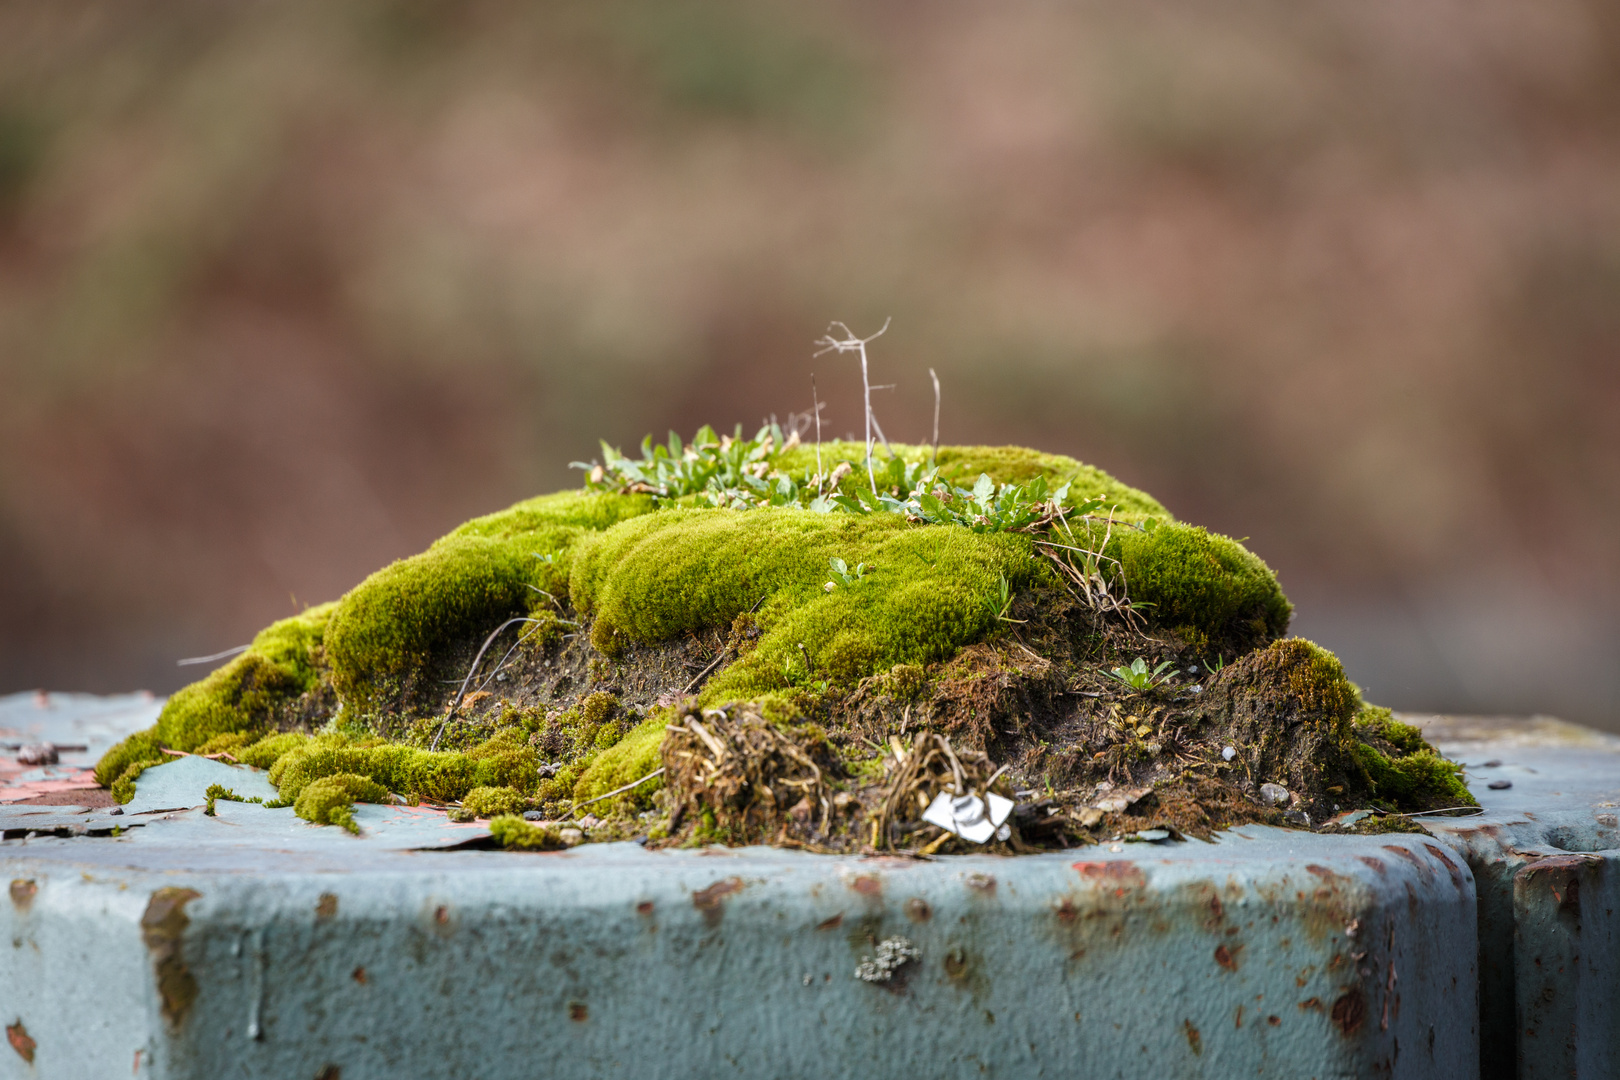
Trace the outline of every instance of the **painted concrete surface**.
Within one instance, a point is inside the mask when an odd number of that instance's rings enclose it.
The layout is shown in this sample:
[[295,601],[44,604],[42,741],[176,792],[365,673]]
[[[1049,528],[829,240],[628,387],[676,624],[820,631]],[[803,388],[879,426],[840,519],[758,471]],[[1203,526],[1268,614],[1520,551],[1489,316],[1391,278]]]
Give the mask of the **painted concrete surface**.
[[[1430,830],[1467,860],[1479,890],[1479,914],[1482,1077],[1488,1080],[1620,1077],[1620,790],[1620,738],[1544,718],[1514,721],[1491,718],[1411,718],[1448,757],[1467,763],[1469,784],[1486,811],[1477,817],[1429,821]],[[1491,782],[1513,786],[1493,791]]]
[[[0,1076],[311,1077],[875,1076],[1476,1076],[1473,885],[1464,865],[1423,838],[1346,838],[1329,845],[1276,830],[1245,830],[1216,844],[1141,845],[1028,858],[869,859],[820,857],[767,850],[650,853],[628,843],[541,855],[367,850],[366,857],[165,847],[143,842],[40,839],[7,851],[0,873],[27,893],[6,906],[3,928],[12,945],[0,961],[0,1017],[20,1020],[36,1046],[32,1066],[0,1054]],[[884,984],[855,978],[860,961],[895,936],[908,939],[921,954]]]
[[[1615,1076],[1616,1009],[1614,802],[1620,800],[1620,746],[1576,729],[1503,725],[1466,730],[1432,721],[1430,736],[1469,767],[1484,815],[1430,820],[1431,836],[1336,837],[1247,827],[1208,843],[1123,844],[1034,857],[907,859],[815,856],[767,849],[650,852],[628,843],[538,855],[474,850],[484,831],[407,807],[361,807],[361,838],[250,804],[220,802],[208,818],[196,789],[216,763],[165,765],[144,783],[166,812],[118,817],[64,806],[0,806],[0,827],[24,814],[146,824],[119,834],[31,829],[1,844],[0,1024],[0,1078],[122,1076],[212,1078],[830,1076],[1343,1077]],[[886,952],[917,957],[878,983],[856,978],[863,959]]]

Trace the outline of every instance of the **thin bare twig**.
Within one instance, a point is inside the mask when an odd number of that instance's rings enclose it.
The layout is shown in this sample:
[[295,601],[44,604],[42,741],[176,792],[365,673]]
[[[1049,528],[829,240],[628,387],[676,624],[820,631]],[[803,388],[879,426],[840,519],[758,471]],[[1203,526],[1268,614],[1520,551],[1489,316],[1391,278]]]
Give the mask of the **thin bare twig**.
[[467,675],[464,679],[456,696],[440,725],[430,746],[430,751],[436,751],[446,726],[457,710],[466,694],[467,688],[478,668],[485,654],[498,635],[508,627],[520,623],[536,623],[542,621],[526,617],[517,617],[508,620],[495,629],[484,641],[477,653]]
[[[892,317],[887,319],[880,330],[864,339],[856,337],[846,324],[837,320],[829,324],[829,333],[815,343],[824,346],[813,355],[818,356],[830,351],[845,353],[853,352],[858,354],[861,364],[866,422],[865,432],[866,459],[872,491],[875,495],[877,490],[873,465],[873,440],[872,436],[875,419],[871,402],[871,388],[866,347],[868,343],[883,335],[892,321]],[[832,333],[834,329],[843,331],[843,338],[835,338]],[[885,448],[889,449],[885,438]]]
[[648,781],[661,775],[666,771],[662,766],[652,772],[631,783],[622,786],[604,794],[576,804],[572,812],[577,815],[579,809],[588,805],[628,791]]
[[196,665],[215,662],[244,652],[251,648],[250,644],[232,648],[206,656],[181,659],[177,661],[177,666],[183,666]]
[[821,407],[817,395],[814,372],[811,376],[816,438],[817,488],[818,497],[822,495],[822,486],[824,477],[821,450],[821,423],[820,419]]
[[724,658],[729,651],[729,648],[723,647],[711,663],[689,682],[682,692],[684,694],[690,693]]
[[937,375],[932,367],[928,369],[932,382],[934,393],[934,408],[933,427],[931,447],[931,464],[937,464],[937,456],[939,437],[940,399],[941,401],[940,385]]

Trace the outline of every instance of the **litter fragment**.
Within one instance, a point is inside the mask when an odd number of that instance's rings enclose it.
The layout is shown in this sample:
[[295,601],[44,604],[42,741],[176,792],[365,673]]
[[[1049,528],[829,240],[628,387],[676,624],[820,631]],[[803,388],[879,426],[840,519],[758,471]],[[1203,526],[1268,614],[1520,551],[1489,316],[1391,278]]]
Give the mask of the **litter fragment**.
[[942,790],[923,813],[923,820],[974,843],[983,844],[993,836],[1000,840],[1009,839],[1011,832],[1005,821],[1015,804],[1010,800],[991,792],[983,799],[971,792],[956,796]]
[[50,742],[25,746],[20,749],[16,756],[17,762],[22,765],[40,766],[57,764],[59,760],[58,748]]

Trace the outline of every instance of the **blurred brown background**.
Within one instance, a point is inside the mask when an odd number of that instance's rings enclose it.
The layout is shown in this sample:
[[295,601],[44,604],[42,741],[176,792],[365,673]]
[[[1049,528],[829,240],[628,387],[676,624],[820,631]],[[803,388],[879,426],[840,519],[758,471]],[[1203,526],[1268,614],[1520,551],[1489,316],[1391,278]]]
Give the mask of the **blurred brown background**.
[[849,358],[811,358],[811,342],[835,316],[866,332],[895,317],[873,354],[880,417],[894,439],[927,437],[931,365],[943,381],[943,440],[1028,443],[1090,460],[1159,495],[1179,516],[1243,538],[1274,566],[1299,608],[1295,629],[1337,650],[1374,700],[1408,708],[1552,713],[1620,730],[1620,8],[1607,0],[1136,3],[694,0],[245,2],[0,3],[0,689],[170,690],[200,673],[174,659],[240,644],[267,621],[336,595],[388,560],[415,552],[464,518],[579,481],[566,464],[612,442],[807,409],[814,371],[835,434],[859,427],[858,374]]

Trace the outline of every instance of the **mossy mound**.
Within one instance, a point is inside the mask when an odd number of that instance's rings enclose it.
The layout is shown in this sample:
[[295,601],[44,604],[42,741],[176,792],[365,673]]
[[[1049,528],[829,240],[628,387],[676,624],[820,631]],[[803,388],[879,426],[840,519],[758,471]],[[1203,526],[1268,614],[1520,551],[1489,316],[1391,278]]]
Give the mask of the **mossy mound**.
[[[598,467],[585,490],[546,495],[465,524],[421,554],[383,568],[339,600],[268,627],[241,656],[170,698],[155,727],[113,747],[98,766],[98,779],[126,801],[140,772],[170,750],[219,752],[268,769],[282,801],[310,820],[355,827],[350,804],[399,796],[498,821],[513,846],[555,847],[557,822],[586,809],[600,836],[669,831],[668,806],[717,806],[755,839],[773,833],[817,848],[894,847],[925,836],[912,790],[903,808],[885,790],[920,732],[1007,768],[996,782],[1021,802],[1014,846],[1081,842],[1155,817],[1190,832],[1251,820],[1317,826],[1337,808],[1429,809],[1471,802],[1454,769],[1387,711],[1365,706],[1330,653],[1284,636],[1292,609],[1272,572],[1239,542],[1178,521],[1155,499],[1073,459],[1012,447],[896,447],[867,474],[859,445],[823,443],[818,475],[815,450],[775,432],[752,441],[706,435],[610,473]],[[697,736],[668,737],[670,720],[747,702],[751,745],[777,745],[761,723],[812,749],[829,809],[807,827],[756,769],[716,804],[691,789],[699,774],[670,757]],[[1138,687],[1108,673],[1137,660],[1162,670]],[[676,818],[675,840],[727,827]],[[518,814],[536,808],[552,822],[530,827]],[[663,793],[660,766],[681,790]],[[1286,803],[1261,786],[1286,788]]]

